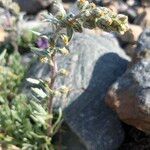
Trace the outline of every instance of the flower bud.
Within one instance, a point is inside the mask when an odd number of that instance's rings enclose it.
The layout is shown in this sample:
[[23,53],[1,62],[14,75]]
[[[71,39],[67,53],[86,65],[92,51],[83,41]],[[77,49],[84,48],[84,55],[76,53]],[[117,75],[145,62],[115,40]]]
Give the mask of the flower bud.
[[14,2],[13,1],[9,7],[9,9],[11,9],[14,13],[19,14],[20,10],[20,8],[18,4]]
[[69,54],[69,50],[64,47],[62,48],[59,49],[59,50],[61,54],[65,55],[65,56]]
[[72,26],[75,32],[77,32],[81,33],[83,31],[81,23],[80,23],[76,21],[73,26]]
[[90,6],[90,8],[96,8],[96,6],[93,2],[89,4]]
[[63,94],[68,94],[70,90],[68,87],[64,86],[63,85],[60,89],[60,92]]
[[53,11],[52,9],[54,16],[55,14],[56,18],[60,19],[64,18],[64,17],[66,14],[66,12],[62,4],[59,2],[54,1],[52,5],[53,7],[52,6]]
[[129,29],[127,25],[121,24],[118,29],[118,32],[121,34],[123,34]]
[[48,58],[46,57],[40,57],[40,62],[43,63],[47,63],[48,62]]
[[57,91],[54,91],[54,95],[57,96],[61,96],[61,92]]
[[4,67],[0,66],[0,73],[3,73],[4,71]]
[[61,69],[59,72],[60,75],[68,76],[69,74],[69,72],[65,69]]
[[89,4],[90,3],[86,0],[78,0],[77,2],[77,6],[79,10],[81,10],[86,9],[86,8]]
[[12,72],[8,72],[8,76],[12,78],[17,79],[19,77],[17,75]]
[[95,17],[100,17],[104,15],[103,11],[99,8],[98,7],[92,10],[92,15]]
[[61,34],[61,38],[66,46],[69,44],[69,40],[68,35],[67,37],[64,33],[62,36]]
[[117,15],[117,17],[121,22],[126,23],[128,22],[128,17],[122,14],[118,14],[120,15]]
[[83,23],[83,26],[84,28],[93,29],[96,27],[95,20],[96,19],[88,19],[89,20],[85,20]]
[[103,26],[109,28],[109,27],[112,23],[113,22],[111,18],[108,16],[104,16],[106,17],[102,17],[98,19],[97,19],[96,23],[97,27],[101,28]]

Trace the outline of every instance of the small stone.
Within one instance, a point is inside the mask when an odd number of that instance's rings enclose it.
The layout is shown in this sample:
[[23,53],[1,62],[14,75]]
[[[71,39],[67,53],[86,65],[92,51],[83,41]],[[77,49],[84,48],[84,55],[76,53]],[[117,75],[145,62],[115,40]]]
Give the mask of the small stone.
[[136,51],[139,52],[146,50],[144,49],[149,49],[150,51],[150,28],[146,28],[142,33],[139,38],[138,40],[137,47]]
[[139,37],[143,30],[140,26],[131,24],[129,26],[129,30],[127,32],[126,31],[124,35],[118,35],[119,39],[120,39],[122,44],[135,44],[137,41]]
[[150,11],[150,7],[146,7],[148,8],[138,10],[138,14],[139,13],[137,17],[134,22],[134,23],[139,25],[143,27],[143,28],[148,27],[150,26],[150,16],[149,18]]

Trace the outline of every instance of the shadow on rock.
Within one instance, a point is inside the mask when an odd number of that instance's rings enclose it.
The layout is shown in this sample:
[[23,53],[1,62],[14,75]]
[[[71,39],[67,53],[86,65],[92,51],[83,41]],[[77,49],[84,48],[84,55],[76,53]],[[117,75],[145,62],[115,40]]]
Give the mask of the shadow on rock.
[[65,118],[67,122],[74,132],[81,138],[88,149],[95,150],[101,149],[103,150],[107,149],[108,150],[116,149],[122,142],[124,138],[124,133],[116,115],[115,116],[114,112],[107,107],[104,102],[104,98],[108,89],[114,81],[116,81],[118,77],[122,75],[125,71],[127,67],[127,60],[124,59],[120,57],[115,53],[108,53],[100,57],[96,63],[89,85],[79,97],[66,108],[65,113]]

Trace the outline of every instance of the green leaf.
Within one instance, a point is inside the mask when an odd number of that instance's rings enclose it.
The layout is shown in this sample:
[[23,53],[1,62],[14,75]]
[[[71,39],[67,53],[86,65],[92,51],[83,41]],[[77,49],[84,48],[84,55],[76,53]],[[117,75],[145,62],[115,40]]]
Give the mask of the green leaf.
[[36,55],[41,56],[49,56],[49,51],[47,50],[40,49],[35,47],[31,47],[31,51],[35,53]]
[[76,22],[73,26],[74,31],[77,32],[81,33],[83,30],[81,24],[78,22]]
[[38,96],[36,97],[46,98],[47,96],[45,92],[40,88],[31,88],[33,92]]
[[68,41],[70,41],[72,39],[74,31],[72,27],[68,26],[70,27],[67,27],[67,31]]
[[42,114],[45,115],[47,115],[47,112],[45,110],[40,104],[33,101],[30,102],[30,103],[34,108],[36,110]]
[[32,33],[38,36],[41,36],[41,33],[36,31],[31,30]]
[[5,103],[5,99],[4,101],[3,97],[0,96],[0,104],[1,104]]
[[2,61],[5,57],[7,50],[5,49],[0,55],[0,61]]
[[41,82],[39,80],[31,78],[27,78],[26,80],[31,83],[34,84],[39,84]]

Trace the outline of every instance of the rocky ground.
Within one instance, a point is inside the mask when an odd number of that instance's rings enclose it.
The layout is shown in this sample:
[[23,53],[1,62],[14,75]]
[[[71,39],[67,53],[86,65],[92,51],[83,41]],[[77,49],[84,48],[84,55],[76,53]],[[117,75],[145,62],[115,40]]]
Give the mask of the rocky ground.
[[[74,89],[67,101],[61,101],[56,99],[54,105],[56,110],[61,106],[64,110],[65,125],[56,138],[61,143],[58,143],[59,148],[70,150],[113,150],[117,149],[122,150],[150,150],[150,138],[149,134],[150,130],[150,16],[150,0],[93,0],[97,5],[109,7],[109,8],[118,13],[123,13],[129,17],[129,24],[130,30],[123,35],[114,34],[110,34],[100,31],[90,31],[86,30],[81,34],[75,34],[74,38],[69,46],[71,54],[67,59],[61,58],[59,60],[59,65],[62,67],[69,68],[71,73],[71,77],[64,80],[61,79],[57,82],[59,85],[65,82]],[[28,21],[20,25],[24,28],[40,28],[40,31],[47,32],[46,24],[40,23],[40,11],[46,10],[52,12],[52,0],[15,0],[19,3],[21,9],[27,13]],[[49,67],[38,62],[38,60],[31,61],[32,54],[27,49],[19,49],[23,54],[23,63],[30,66],[26,76],[31,77],[41,78],[45,79],[50,73]],[[76,1],[64,0],[63,3],[67,10],[72,10],[73,4]],[[26,93],[31,94],[29,88],[32,86],[25,82],[24,81],[22,89]],[[3,41],[3,37],[7,36],[2,32],[4,35],[0,40]]]

